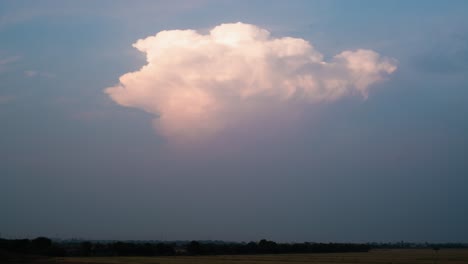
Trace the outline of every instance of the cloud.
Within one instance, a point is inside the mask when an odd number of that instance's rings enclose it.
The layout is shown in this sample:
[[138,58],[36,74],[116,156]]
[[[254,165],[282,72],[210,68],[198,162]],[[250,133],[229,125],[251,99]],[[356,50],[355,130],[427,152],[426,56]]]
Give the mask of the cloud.
[[52,78],[56,77],[56,75],[51,73],[46,72],[42,72],[34,70],[26,70],[28,71],[24,71],[24,75],[29,78],[39,77],[46,78]]
[[92,110],[90,111],[83,111],[75,112],[72,116],[72,118],[76,120],[87,121],[97,120],[105,118],[109,116],[109,113],[106,112],[101,110]]
[[289,37],[275,38],[266,30],[254,25],[239,23],[218,25],[205,35],[193,30],[174,30],[162,31],[153,36],[138,40],[133,46],[146,55],[147,64],[137,71],[123,74],[115,86],[107,88],[105,92],[117,103],[122,106],[138,108],[154,115],[154,125],[156,130],[171,140],[197,139],[213,135],[223,130],[242,125],[245,120],[254,120],[259,112],[268,115],[269,109],[295,103],[308,103],[333,102],[345,96],[358,94],[366,98],[373,84],[383,81],[390,74],[396,70],[396,60],[383,57],[374,51],[361,49],[352,51],[344,51],[327,61],[309,42],[303,39]]
[[427,73],[436,78],[440,78],[440,75],[447,75],[460,74],[464,76],[468,68],[468,46],[466,45],[468,42],[468,29],[457,29],[457,32],[447,31],[445,27],[443,32],[437,32],[438,36],[434,38],[435,33],[431,32],[431,35],[426,38],[434,39],[422,47],[410,57],[413,67],[414,66],[421,71]]
[[30,78],[34,77],[38,75],[38,72],[37,71],[29,70],[24,72],[25,76],[30,77]]
[[7,66],[8,65],[15,62],[19,60],[21,58],[18,56],[10,56],[12,57],[0,58],[0,72],[6,70]]
[[6,104],[14,100],[15,98],[15,97],[7,95],[0,95],[0,104]]

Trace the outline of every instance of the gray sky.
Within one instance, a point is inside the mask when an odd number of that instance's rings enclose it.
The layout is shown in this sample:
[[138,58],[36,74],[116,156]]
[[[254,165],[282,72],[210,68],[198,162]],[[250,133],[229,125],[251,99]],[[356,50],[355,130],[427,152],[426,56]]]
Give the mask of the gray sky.
[[[468,242],[468,121],[468,62],[468,1],[303,1],[166,1],[1,1],[0,10],[0,235],[10,237],[33,237],[42,235],[51,237],[101,239],[212,239],[246,241],[265,238],[280,241],[389,241]],[[302,101],[283,104],[281,100],[269,97],[253,97],[247,101],[227,99],[216,92],[221,87],[201,86],[227,111],[205,119],[175,115],[152,80],[167,81],[170,76],[185,75],[187,69],[166,67],[165,75],[135,75],[138,86],[118,80],[125,73],[140,71],[146,63],[145,54],[132,47],[133,43],[164,30],[193,29],[205,36],[213,28],[223,23],[234,23],[239,21],[268,30],[272,39],[286,37],[304,39],[330,63],[341,51],[371,50],[395,62],[396,70],[368,87],[367,97],[357,93],[317,100],[315,92]],[[138,89],[145,82],[150,82],[151,92],[127,107],[104,92],[106,88],[122,85],[129,89]],[[214,121],[222,120],[223,128],[195,143],[174,143],[172,134],[174,126],[195,135]],[[324,70],[318,79],[324,81],[335,78],[350,78],[342,69]],[[168,63],[187,58],[182,52],[168,59]],[[275,71],[282,78],[293,78],[282,70]],[[235,57],[223,66],[232,71]],[[147,100],[156,110],[147,111]]]

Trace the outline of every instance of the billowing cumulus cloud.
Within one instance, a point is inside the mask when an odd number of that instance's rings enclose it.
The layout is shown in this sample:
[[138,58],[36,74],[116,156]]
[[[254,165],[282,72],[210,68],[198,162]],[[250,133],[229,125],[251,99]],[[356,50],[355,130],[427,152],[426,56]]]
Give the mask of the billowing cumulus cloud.
[[304,39],[288,37],[273,38],[267,30],[249,24],[235,23],[218,25],[206,34],[201,34],[193,30],[174,30],[162,31],[153,36],[138,40],[133,46],[146,55],[147,64],[137,71],[124,74],[120,78],[118,84],[104,90],[114,101],[123,106],[138,108],[154,115],[154,126],[161,133],[170,139],[181,140],[209,136],[233,126],[242,125],[242,120],[251,119],[266,105],[273,106],[285,105],[289,102],[317,103],[334,101],[345,96],[357,94],[366,97],[373,84],[383,81],[390,74],[396,70],[396,63],[394,59],[383,57],[374,51],[361,49],[343,51],[326,62],[323,55]]

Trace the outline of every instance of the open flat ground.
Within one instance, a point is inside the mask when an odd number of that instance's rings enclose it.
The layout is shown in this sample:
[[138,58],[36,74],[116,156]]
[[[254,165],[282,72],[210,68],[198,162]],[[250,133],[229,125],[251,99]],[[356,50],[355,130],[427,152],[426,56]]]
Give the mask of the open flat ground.
[[57,263],[76,264],[220,264],[225,263],[248,264],[260,264],[293,263],[297,264],[306,263],[328,263],[351,264],[351,263],[370,264],[468,264],[468,249],[442,249],[436,252],[428,249],[405,249],[401,250],[374,250],[367,253],[347,253],[325,254],[292,254],[270,255],[244,255],[202,256],[196,256],[192,257],[188,256],[164,257],[90,257],[68,258],[60,258],[54,259],[51,261]]

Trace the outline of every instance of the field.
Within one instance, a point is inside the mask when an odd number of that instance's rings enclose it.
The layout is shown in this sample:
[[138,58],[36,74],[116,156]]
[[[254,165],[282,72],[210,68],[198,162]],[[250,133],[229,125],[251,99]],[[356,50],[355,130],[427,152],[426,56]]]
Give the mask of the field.
[[249,264],[265,264],[288,263],[300,264],[304,263],[324,263],[349,264],[353,263],[368,264],[464,264],[468,264],[468,249],[444,249],[437,251],[426,249],[404,249],[400,250],[374,250],[367,253],[348,253],[326,254],[295,254],[273,255],[246,255],[224,256],[196,256],[192,257],[188,256],[166,257],[89,257],[67,258],[58,258],[53,260],[54,263],[77,264],[220,264],[224,263]]

